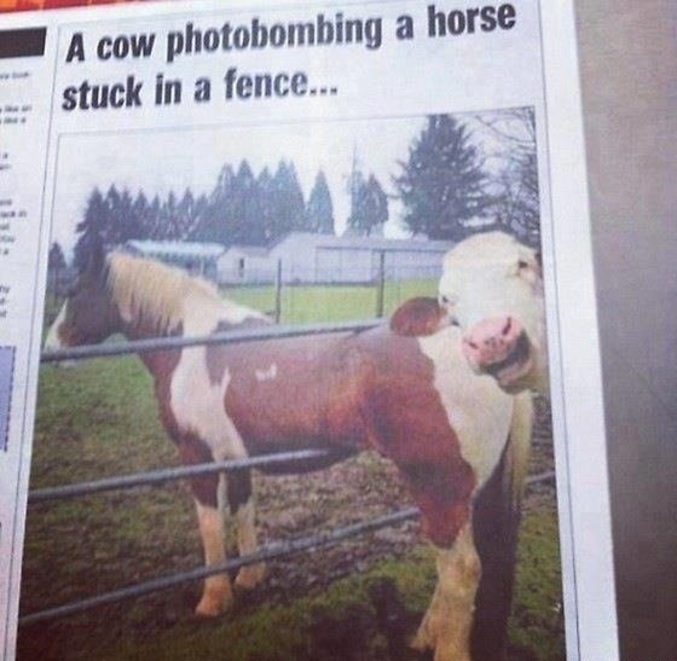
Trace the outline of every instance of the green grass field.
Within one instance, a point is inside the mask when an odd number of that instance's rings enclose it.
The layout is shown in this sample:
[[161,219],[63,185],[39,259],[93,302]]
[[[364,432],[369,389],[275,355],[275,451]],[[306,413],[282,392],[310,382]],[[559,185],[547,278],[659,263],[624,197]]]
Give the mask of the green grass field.
[[[239,596],[234,612],[214,622],[197,622],[191,614],[201,587],[195,583],[20,630],[19,660],[168,659],[359,659],[367,661],[423,658],[409,651],[406,644],[427,605],[434,583],[432,552],[413,525],[402,532],[368,536],[331,551],[304,554],[272,564],[270,577],[251,594]],[[201,565],[201,551],[192,501],[186,483],[174,482],[159,488],[137,489],[30,507],[27,522],[21,609],[23,614]],[[158,423],[150,379],[138,359],[131,357],[89,360],[70,370],[45,365],[41,372],[31,480],[32,489],[178,465],[176,451]],[[394,507],[407,505],[390,466],[367,454],[339,466],[304,478],[259,478],[261,534],[264,541],[309,534],[307,527],[330,527],[362,517],[385,500]],[[521,538],[514,615],[510,626],[513,661],[560,661],[564,660],[561,584],[554,496],[540,497],[527,507]],[[373,290],[358,288],[290,288],[284,292],[282,322],[334,321],[373,317],[376,299]],[[413,294],[434,293],[434,283],[393,284],[386,293],[387,310]],[[231,296],[260,309],[268,309],[273,291],[248,289]]]
[[[377,317],[377,288],[373,285],[352,285],[308,286],[297,285],[283,287],[281,298],[281,323],[298,324],[316,322],[335,322]],[[386,315],[392,313],[401,302],[417,295],[436,296],[437,281],[429,280],[418,280],[402,282],[395,281],[387,282],[384,291],[384,310]],[[265,312],[272,312],[275,308],[275,291],[273,286],[224,289],[224,296]]]

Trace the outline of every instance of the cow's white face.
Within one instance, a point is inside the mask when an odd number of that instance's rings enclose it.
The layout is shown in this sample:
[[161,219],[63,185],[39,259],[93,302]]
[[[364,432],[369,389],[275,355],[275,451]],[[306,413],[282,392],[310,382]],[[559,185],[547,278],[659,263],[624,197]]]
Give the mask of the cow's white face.
[[492,375],[504,390],[513,393],[528,389],[547,392],[547,350],[542,275],[537,253],[505,233],[492,232],[473,236],[460,243],[445,256],[439,288],[439,300],[451,317],[464,331],[463,347],[466,357],[476,372]]

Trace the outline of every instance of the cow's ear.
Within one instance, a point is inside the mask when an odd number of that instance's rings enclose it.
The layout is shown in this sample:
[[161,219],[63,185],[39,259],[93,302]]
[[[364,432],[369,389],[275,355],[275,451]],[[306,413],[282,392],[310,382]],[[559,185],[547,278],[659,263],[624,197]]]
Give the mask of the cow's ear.
[[404,302],[391,316],[389,324],[390,328],[395,334],[403,336],[418,337],[432,335],[449,323],[445,312],[440,305],[437,299],[430,297],[416,297]]
[[534,254],[534,256],[539,268],[542,269],[543,265],[542,260],[542,254],[541,250],[536,250]]

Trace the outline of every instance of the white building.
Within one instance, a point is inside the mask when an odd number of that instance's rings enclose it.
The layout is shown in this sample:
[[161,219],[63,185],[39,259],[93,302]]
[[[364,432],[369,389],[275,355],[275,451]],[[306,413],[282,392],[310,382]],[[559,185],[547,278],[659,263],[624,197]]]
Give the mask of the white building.
[[275,261],[270,259],[269,248],[254,246],[232,246],[218,257],[217,270],[217,278],[219,282],[228,283],[234,283],[245,282],[250,284],[263,283],[268,283],[275,280],[276,276],[277,265]]
[[237,246],[232,246],[218,258],[218,280],[225,283],[249,283],[273,281],[280,267],[283,283],[293,283],[372,282],[379,279],[382,268],[386,279],[395,280],[439,277],[443,255],[454,245],[450,242],[419,239],[396,240],[377,237],[338,237],[331,235],[297,232],[293,232],[268,249]]

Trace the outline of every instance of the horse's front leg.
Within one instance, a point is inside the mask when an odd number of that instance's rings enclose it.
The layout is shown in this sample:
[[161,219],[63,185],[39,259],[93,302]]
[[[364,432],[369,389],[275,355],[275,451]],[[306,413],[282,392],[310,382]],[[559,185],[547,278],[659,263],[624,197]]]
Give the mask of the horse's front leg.
[[480,560],[473,541],[471,521],[464,524],[450,549],[438,548],[436,561],[438,578],[437,586],[431,603],[413,642],[413,646],[418,649],[434,648],[434,661],[471,661],[470,650],[470,634],[472,626],[476,595],[481,573]]
[[[199,530],[204,552],[205,566],[210,569],[226,562],[223,503],[224,499],[224,479],[222,475],[213,474],[191,478],[190,483],[196,506]],[[228,574],[224,572],[207,577],[204,582],[203,594],[195,610],[197,615],[207,617],[215,617],[231,607],[233,599],[232,588]],[[181,458],[185,465],[207,463],[213,459],[208,447],[200,441],[192,438],[181,440],[179,447]]]
[[[223,515],[222,507],[217,506],[205,505],[197,498],[195,499],[200,533],[203,545],[206,568],[217,566],[226,562]],[[202,597],[195,610],[197,616],[214,617],[229,609],[232,605],[233,597],[230,579],[227,573],[220,573],[205,578]]]
[[[227,478],[227,494],[231,513],[236,517],[237,525],[237,541],[240,557],[252,554],[256,551],[258,547],[254,496],[252,490],[251,471],[247,470],[232,472]],[[236,586],[248,590],[252,589],[264,579],[266,571],[265,563],[257,563],[244,566],[239,570],[235,580]]]

